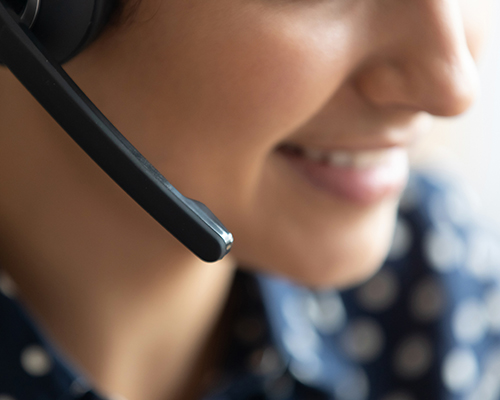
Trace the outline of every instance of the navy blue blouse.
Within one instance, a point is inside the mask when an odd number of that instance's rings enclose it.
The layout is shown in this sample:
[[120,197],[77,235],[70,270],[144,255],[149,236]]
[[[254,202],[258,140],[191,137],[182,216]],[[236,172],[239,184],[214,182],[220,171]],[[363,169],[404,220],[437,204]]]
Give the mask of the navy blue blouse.
[[[500,393],[500,238],[476,221],[476,217],[460,189],[442,178],[413,174],[400,206],[398,221],[391,251],[379,272],[364,284],[346,291],[327,290],[314,291],[277,278],[240,272],[234,283],[232,300],[234,308],[229,350],[211,391],[203,400],[311,400],[318,399],[341,400],[499,400]],[[105,399],[86,383],[85,379],[41,333],[21,305],[15,299],[8,277],[2,276],[0,284],[0,400],[34,400]]]

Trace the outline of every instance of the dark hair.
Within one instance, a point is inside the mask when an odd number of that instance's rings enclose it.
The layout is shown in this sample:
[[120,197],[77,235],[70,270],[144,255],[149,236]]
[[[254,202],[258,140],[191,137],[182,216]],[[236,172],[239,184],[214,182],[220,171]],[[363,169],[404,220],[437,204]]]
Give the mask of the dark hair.
[[116,27],[127,24],[127,23],[131,22],[132,17],[135,13],[142,0],[115,0],[112,12],[110,17],[110,21],[109,25]]

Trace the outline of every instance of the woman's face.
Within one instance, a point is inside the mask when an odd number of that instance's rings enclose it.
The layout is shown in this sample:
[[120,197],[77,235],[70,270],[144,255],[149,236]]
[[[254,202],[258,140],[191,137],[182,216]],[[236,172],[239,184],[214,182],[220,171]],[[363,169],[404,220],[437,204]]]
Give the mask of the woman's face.
[[407,178],[407,147],[428,128],[431,115],[452,116],[467,110],[478,88],[474,59],[482,40],[482,29],[490,0],[233,0],[202,1],[188,0],[142,0],[125,25],[111,30],[89,50],[68,66],[70,72],[131,142],[186,196],[198,199],[208,205],[236,236],[232,254],[241,265],[284,275],[307,284],[344,286],[369,276],[381,264],[391,240],[398,198]]

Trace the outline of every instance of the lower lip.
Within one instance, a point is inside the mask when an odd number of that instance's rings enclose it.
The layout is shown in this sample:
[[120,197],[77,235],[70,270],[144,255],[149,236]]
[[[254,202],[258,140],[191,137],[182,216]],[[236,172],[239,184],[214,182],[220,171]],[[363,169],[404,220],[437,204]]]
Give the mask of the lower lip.
[[314,161],[299,155],[283,151],[279,151],[294,169],[298,171],[307,181],[315,187],[338,198],[362,205],[370,205],[400,195],[407,182],[409,170],[408,156],[407,151],[401,148],[388,149],[388,157],[379,164],[362,169],[350,167],[342,167]]

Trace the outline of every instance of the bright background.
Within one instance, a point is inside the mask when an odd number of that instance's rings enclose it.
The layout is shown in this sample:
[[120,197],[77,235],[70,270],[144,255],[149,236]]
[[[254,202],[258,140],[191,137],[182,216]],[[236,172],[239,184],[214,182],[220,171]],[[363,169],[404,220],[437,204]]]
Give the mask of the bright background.
[[480,62],[480,70],[482,87],[480,96],[474,106],[465,114],[457,118],[439,120],[436,124],[434,131],[427,137],[417,153],[416,164],[420,166],[438,168],[455,172],[460,176],[473,192],[477,194],[476,202],[478,211],[500,228],[500,2],[497,1],[492,28],[492,36],[486,47]]

